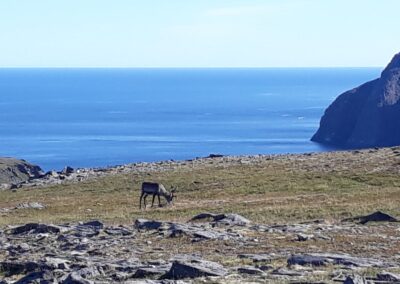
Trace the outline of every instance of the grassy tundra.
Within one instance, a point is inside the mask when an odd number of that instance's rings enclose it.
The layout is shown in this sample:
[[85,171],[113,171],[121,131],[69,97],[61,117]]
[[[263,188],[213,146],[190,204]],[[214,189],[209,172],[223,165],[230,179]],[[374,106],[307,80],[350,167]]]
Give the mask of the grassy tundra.
[[[36,187],[20,189],[15,192],[5,191],[0,192],[0,208],[9,208],[23,202],[41,202],[47,207],[42,210],[14,210],[0,215],[0,226],[33,222],[57,223],[96,219],[100,219],[111,224],[131,223],[136,218],[141,218],[168,220],[187,220],[197,213],[206,211],[217,212],[232,212],[241,214],[255,222],[270,223],[296,222],[313,219],[339,219],[380,210],[396,216],[400,216],[400,148],[386,148],[386,149],[312,154],[241,157],[228,157],[179,162],[173,163],[174,167],[165,166],[163,170],[134,171],[128,174],[117,174],[76,183],[69,183],[41,188]],[[144,211],[139,210],[140,185],[144,181],[160,182],[169,187],[173,185],[179,188],[174,207],[150,208]]]

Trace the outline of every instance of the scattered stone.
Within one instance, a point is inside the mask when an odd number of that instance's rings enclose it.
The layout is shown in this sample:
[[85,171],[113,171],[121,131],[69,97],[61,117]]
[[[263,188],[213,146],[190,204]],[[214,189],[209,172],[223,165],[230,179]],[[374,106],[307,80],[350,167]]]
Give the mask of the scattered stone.
[[189,259],[185,260],[178,260],[174,261],[171,268],[168,273],[167,273],[161,278],[166,279],[178,279],[193,278],[209,276],[216,276],[221,277],[227,275],[227,270],[221,265],[217,263],[200,259]]
[[23,203],[19,204],[14,208],[17,209],[36,209],[40,210],[46,208],[42,203],[36,202],[30,202],[26,203]]
[[400,283],[400,274],[397,274],[389,272],[382,272],[377,274],[377,280],[380,281],[386,281]]
[[72,174],[73,172],[74,174],[74,169],[72,167],[66,166],[61,172],[61,174],[68,175]]
[[252,222],[251,221],[238,214],[220,214],[206,213],[202,213],[193,217],[190,221],[209,220],[213,220],[211,221],[215,224],[221,224],[234,226],[233,225],[243,226],[247,225]]
[[9,262],[5,261],[7,262],[0,262],[0,271],[4,273],[4,275],[8,277],[10,276],[24,274],[37,270],[41,267],[38,263],[34,262]]
[[240,273],[243,274],[260,275],[264,275],[264,271],[260,269],[250,266],[242,266],[244,267],[240,267],[236,270]]
[[85,279],[77,273],[75,272],[71,272],[73,273],[68,274],[65,279],[61,280],[60,283],[63,284],[94,284],[95,282],[88,280]]
[[286,276],[294,277],[303,276],[304,274],[304,272],[297,271],[293,270],[291,270],[284,268],[279,268],[272,271],[271,274],[275,275]]
[[210,154],[205,158],[220,158],[225,157],[223,155],[219,154]]
[[194,242],[205,240],[216,239],[222,240],[235,239],[242,239],[242,236],[239,234],[231,232],[227,232],[226,230],[219,230],[215,228],[212,228],[206,225],[202,225],[187,223],[186,224],[166,222],[155,221],[151,221],[144,219],[137,219],[134,226],[140,230],[158,230],[160,234],[166,236],[171,237],[175,237],[188,236],[192,238]]
[[171,265],[159,265],[161,266],[142,267],[138,269],[132,277],[133,278],[143,278],[154,277],[158,278],[163,275],[164,275],[171,269]]
[[356,276],[348,276],[343,283],[344,284],[367,284],[367,281],[362,277],[358,275],[354,275]]
[[201,213],[193,217],[190,221],[196,221],[200,220],[205,221],[203,220],[208,221],[214,221],[216,215],[217,217],[217,214],[210,213],[206,212],[208,213]]
[[8,190],[12,188],[12,184],[7,183],[3,183],[1,184],[0,185],[0,190]]
[[59,177],[59,174],[55,171],[54,170],[46,172],[45,177],[51,177],[55,178]]
[[118,226],[120,227],[108,227],[103,231],[109,235],[114,236],[124,236],[131,235],[134,233],[128,229],[122,226]]
[[213,218],[216,223],[228,225],[233,226],[231,225],[243,226],[247,225],[251,223],[251,221],[247,219],[240,215],[236,214],[219,214],[221,215],[217,215]]
[[275,260],[274,256],[272,256],[268,254],[241,254],[237,256],[240,258],[245,258],[250,259],[254,262],[265,262],[270,263],[274,258]]
[[98,235],[100,232],[104,227],[103,223],[100,222],[96,220],[97,221],[92,221],[80,224],[74,228],[74,234],[76,237],[83,238],[90,238]]
[[69,270],[70,264],[71,262],[67,260],[59,258],[47,257],[46,256],[45,261],[46,265],[51,268],[54,269]]
[[61,232],[61,228],[57,226],[37,223],[30,223],[25,225],[14,228],[10,232],[15,235],[27,233],[33,234],[48,233],[52,233],[56,234]]
[[380,260],[369,258],[354,257],[347,254],[343,254],[321,253],[311,253],[313,254],[309,254],[309,256],[320,258],[322,258],[326,263],[330,263],[336,265],[341,265],[359,267],[381,267],[383,268],[390,265]]
[[342,222],[354,222],[356,221],[360,223],[361,224],[365,224],[369,222],[399,222],[397,219],[387,214],[380,211],[378,211],[368,215],[349,218],[342,220]]
[[14,283],[14,284],[43,283],[53,283],[55,282],[54,275],[49,271],[40,271],[36,272],[32,272],[28,274]]
[[314,235],[309,235],[301,233],[299,233],[298,235],[297,233],[296,240],[301,242],[306,241],[307,241],[314,238]]
[[[176,280],[206,277],[198,280],[187,280],[190,284],[193,281],[222,283],[282,281],[286,283],[323,283],[315,281],[322,276],[325,281],[360,283],[357,276],[349,276],[353,271],[359,275],[371,270],[377,273],[376,278],[366,278],[370,283],[399,283],[400,276],[384,270],[397,268],[400,256],[392,255],[387,259],[380,253],[375,254],[377,259],[359,257],[343,253],[302,253],[302,251],[316,251],[318,242],[278,247],[281,239],[285,244],[295,236],[302,234],[317,236],[322,232],[337,240],[338,233],[356,237],[363,233],[389,241],[377,243],[377,247],[387,250],[390,242],[396,245],[400,240],[396,225],[386,224],[368,227],[355,224],[309,223],[305,224],[241,226],[231,225],[215,225],[221,220],[226,219],[227,214],[202,213],[191,220],[204,220],[209,218],[207,222],[196,222],[178,223],[137,219],[134,226],[106,226],[98,220],[56,226],[34,223],[0,230],[0,275],[9,283],[180,283]],[[191,242],[206,242],[198,254],[172,256],[182,242],[186,254]],[[205,260],[201,256],[215,253],[216,259],[227,258],[223,263],[233,263],[228,269],[219,263]],[[242,265],[229,261],[236,256]],[[250,252],[235,255],[237,251]],[[235,216],[227,220],[238,220]],[[193,243],[194,248],[202,245]],[[269,253],[251,253],[264,251]],[[281,263],[286,259],[287,264]],[[295,250],[296,254],[290,255]]]
[[156,221],[152,221],[144,219],[137,219],[134,224],[135,228],[139,229],[140,230],[156,230],[160,228],[163,224],[162,222]]
[[287,261],[287,262],[289,266],[293,265],[297,265],[308,266],[306,265],[313,266],[322,266],[326,265],[326,258],[321,257],[317,256],[307,255],[292,255]]
[[82,226],[91,227],[95,228],[96,229],[102,229],[104,228],[104,224],[101,222],[97,220],[92,220],[94,221],[90,221],[82,224]]

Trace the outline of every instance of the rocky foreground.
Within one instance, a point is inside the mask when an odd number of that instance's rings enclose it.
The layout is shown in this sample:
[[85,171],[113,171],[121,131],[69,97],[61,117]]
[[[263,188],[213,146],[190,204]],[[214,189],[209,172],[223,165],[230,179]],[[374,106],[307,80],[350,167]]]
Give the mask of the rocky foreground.
[[400,283],[400,223],[393,217],[380,212],[373,214],[336,222],[320,220],[306,223],[285,225],[271,225],[255,224],[238,214],[218,214],[204,213],[196,216],[186,223],[178,223],[137,219],[132,225],[108,226],[97,220],[83,223],[56,225],[33,223],[17,226],[9,226],[0,230],[0,279],[0,283],[195,283],[383,283]]

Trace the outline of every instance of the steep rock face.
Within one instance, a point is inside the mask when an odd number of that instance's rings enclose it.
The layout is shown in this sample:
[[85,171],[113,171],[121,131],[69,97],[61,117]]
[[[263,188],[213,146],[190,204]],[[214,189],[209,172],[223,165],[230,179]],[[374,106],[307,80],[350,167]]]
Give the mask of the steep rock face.
[[40,167],[29,163],[25,161],[12,158],[0,158],[0,184],[17,184],[31,179],[40,177],[43,173]]
[[320,127],[311,140],[317,142],[347,148],[357,148],[378,147],[400,145],[400,52],[392,60],[382,73],[380,78],[366,83],[352,90],[346,92],[342,94],[329,106],[321,120]]

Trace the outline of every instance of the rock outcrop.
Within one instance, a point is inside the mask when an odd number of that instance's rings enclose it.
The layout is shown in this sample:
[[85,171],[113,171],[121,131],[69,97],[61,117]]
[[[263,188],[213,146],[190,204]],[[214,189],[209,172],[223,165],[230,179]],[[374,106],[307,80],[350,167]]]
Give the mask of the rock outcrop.
[[[235,220],[248,220],[238,214],[224,214],[202,213],[185,223],[137,219],[133,225],[107,225],[98,220],[75,223],[57,224],[32,223],[13,226],[0,227],[0,283],[189,283],[378,283],[382,284],[399,283],[400,279],[399,270],[398,249],[400,242],[400,232],[397,224],[392,223],[369,225],[346,223],[331,224],[331,222],[276,225],[245,223],[234,223],[217,220],[216,216],[235,216]],[[308,240],[300,246],[293,243],[293,236],[300,233],[329,235],[333,238]],[[209,221],[199,217],[211,216]],[[199,232],[208,237],[198,237]],[[354,247],[353,243],[359,243],[360,247]]]
[[352,90],[346,92],[342,94],[329,106],[321,120],[319,129],[310,140],[321,143],[346,148],[358,148],[379,147],[400,145],[400,125],[399,121],[400,115],[400,53],[398,53],[384,70],[381,74],[380,78],[366,83]]
[[40,167],[29,163],[25,161],[12,158],[0,158],[0,188],[6,189],[11,186],[25,182],[29,180],[41,177],[43,173]]

